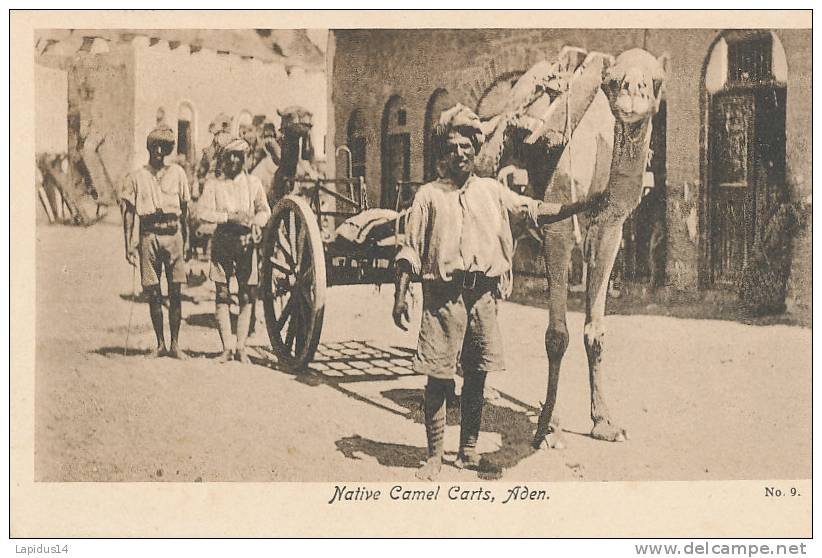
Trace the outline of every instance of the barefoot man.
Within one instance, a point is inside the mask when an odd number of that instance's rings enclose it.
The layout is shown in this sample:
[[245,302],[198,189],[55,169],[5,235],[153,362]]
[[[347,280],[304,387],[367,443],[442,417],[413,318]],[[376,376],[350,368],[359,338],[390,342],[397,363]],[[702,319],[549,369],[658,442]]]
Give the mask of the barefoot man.
[[[198,219],[217,224],[212,241],[210,278],[214,281],[216,289],[216,314],[223,351],[217,360],[227,362],[234,357],[241,362],[249,363],[245,346],[248,335],[258,282],[257,250],[255,246],[260,240],[271,213],[261,182],[244,171],[245,159],[251,148],[244,139],[234,139],[218,154],[219,176],[206,181],[197,209]],[[231,328],[229,283],[232,276],[237,279],[240,310],[237,324],[236,345],[234,346]]]
[[484,401],[484,389],[487,373],[504,371],[503,347],[497,320],[497,302],[510,285],[513,251],[513,240],[509,222],[509,213],[525,214],[536,224],[544,224],[562,219],[602,202],[595,200],[567,205],[545,203],[517,194],[493,179],[476,177],[473,173],[475,156],[484,140],[478,117],[466,107],[459,105],[443,112],[434,133],[434,147],[438,160],[438,179],[421,186],[416,195],[408,216],[405,244],[397,257],[398,277],[393,316],[396,325],[405,330],[409,319],[406,295],[412,274],[422,278],[423,311],[414,370],[428,376],[424,394],[424,414],[428,446],[428,461],[417,472],[417,478],[433,481],[441,470],[446,420],[445,408],[447,395],[452,392],[458,358],[465,373],[460,410],[461,417],[459,453],[455,465],[459,468],[482,469],[482,462],[476,450]]
[[[172,129],[161,123],[147,136],[148,164],[128,175],[125,180],[121,198],[125,239],[126,259],[133,266],[140,266],[142,288],[149,297],[150,316],[155,333],[157,344],[151,355],[156,357],[166,354],[174,358],[185,359],[185,355],[179,347],[178,340],[181,321],[181,286],[186,280],[182,226],[186,219],[187,205],[191,197],[188,181],[184,170],[178,165],[165,163],[164,159],[172,152],[175,142],[175,135]],[[160,277],[165,267],[169,301],[170,348],[167,353],[165,342]],[[139,221],[139,235],[135,235],[135,225]]]

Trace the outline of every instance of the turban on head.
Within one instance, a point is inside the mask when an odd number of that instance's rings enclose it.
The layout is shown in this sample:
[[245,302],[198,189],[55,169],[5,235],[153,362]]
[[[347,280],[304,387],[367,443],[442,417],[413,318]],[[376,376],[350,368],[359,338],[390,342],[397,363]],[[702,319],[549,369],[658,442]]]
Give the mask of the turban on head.
[[167,124],[160,124],[148,134],[146,144],[149,148],[152,144],[160,142],[174,144],[175,142],[175,135],[172,129]]
[[439,120],[434,130],[436,144],[442,147],[447,139],[450,132],[456,132],[470,139],[477,153],[485,140],[480,119],[475,113],[465,106],[459,103],[453,107],[442,112]]
[[224,158],[230,153],[235,152],[239,152],[246,155],[250,152],[250,146],[247,141],[241,138],[230,138],[222,148],[219,153],[220,160]]

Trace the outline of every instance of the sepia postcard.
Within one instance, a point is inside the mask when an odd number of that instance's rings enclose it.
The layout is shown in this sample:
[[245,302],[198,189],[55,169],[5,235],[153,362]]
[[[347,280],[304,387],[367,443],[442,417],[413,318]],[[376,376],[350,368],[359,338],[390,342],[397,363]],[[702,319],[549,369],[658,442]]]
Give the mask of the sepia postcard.
[[11,11],[11,423],[11,537],[599,537],[811,538],[812,412],[812,124],[811,11],[428,12],[424,11]]

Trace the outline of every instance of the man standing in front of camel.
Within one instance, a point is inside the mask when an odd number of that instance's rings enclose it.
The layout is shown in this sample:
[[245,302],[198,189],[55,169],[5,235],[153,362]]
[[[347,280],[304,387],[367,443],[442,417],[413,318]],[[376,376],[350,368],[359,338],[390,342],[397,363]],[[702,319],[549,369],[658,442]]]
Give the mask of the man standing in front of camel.
[[497,319],[497,301],[510,289],[513,249],[509,213],[523,214],[539,225],[557,221],[600,204],[604,196],[566,205],[546,203],[513,192],[495,180],[473,175],[474,159],[484,140],[480,119],[466,107],[459,105],[443,112],[434,134],[434,148],[438,158],[438,178],[418,189],[408,217],[405,243],[396,259],[398,276],[393,318],[398,327],[406,330],[409,317],[406,297],[412,274],[423,279],[423,313],[413,370],[428,376],[424,399],[424,411],[428,448],[428,460],[416,473],[421,480],[434,480],[441,470],[444,451],[445,409],[447,395],[452,392],[458,359],[465,373],[460,405],[460,445],[455,467],[482,470],[486,467],[477,450],[484,399],[484,389],[487,373],[504,371],[503,347]]

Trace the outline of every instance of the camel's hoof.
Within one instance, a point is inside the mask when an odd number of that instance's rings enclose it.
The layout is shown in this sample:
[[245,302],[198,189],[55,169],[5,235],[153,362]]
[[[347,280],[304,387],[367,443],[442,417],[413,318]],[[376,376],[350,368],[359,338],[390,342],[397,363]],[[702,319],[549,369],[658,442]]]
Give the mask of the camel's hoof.
[[591,435],[594,439],[612,442],[623,442],[628,440],[628,435],[626,430],[616,426],[607,421],[602,421],[595,424],[591,431]]
[[540,440],[535,440],[534,445],[535,449],[548,449],[563,450],[567,445],[565,439],[560,433],[555,431],[548,434]]

